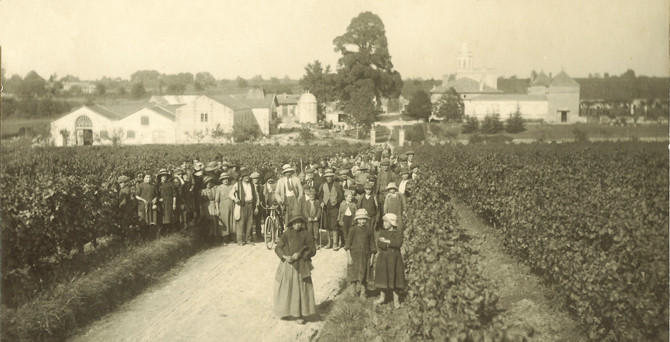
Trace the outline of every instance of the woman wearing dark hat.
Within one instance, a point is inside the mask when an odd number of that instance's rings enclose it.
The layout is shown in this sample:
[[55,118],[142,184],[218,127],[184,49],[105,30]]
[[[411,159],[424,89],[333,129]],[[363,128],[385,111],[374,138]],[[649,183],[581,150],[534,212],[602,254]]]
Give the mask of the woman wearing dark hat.
[[230,236],[235,233],[234,230],[234,220],[233,215],[235,202],[228,196],[234,186],[231,182],[231,176],[225,172],[220,175],[220,177],[222,184],[216,187],[215,194],[215,203],[217,210],[221,233],[224,238]]
[[156,238],[159,238],[162,230],[166,233],[169,232],[173,222],[173,214],[177,208],[176,194],[173,183],[169,182],[170,173],[165,169],[161,169],[158,174],[160,181],[160,185],[158,189],[158,194],[161,216],[161,223],[157,231]]
[[274,296],[274,313],[281,318],[297,318],[299,323],[304,324],[304,318],[316,313],[314,290],[311,275],[312,268],[311,257],[315,255],[316,251],[314,239],[304,227],[304,220],[302,216],[295,216],[287,225],[291,227],[283,233],[278,242],[275,251],[280,261],[275,277]]
[[217,234],[218,228],[218,219],[216,213],[215,199],[214,180],[211,176],[208,175],[203,177],[203,183],[205,184],[205,188],[201,190],[200,200],[202,217],[201,221],[204,223],[204,235],[211,237],[216,237],[213,239],[209,239],[208,242],[211,243],[221,235]]
[[131,223],[133,218],[133,201],[131,193],[131,187],[129,186],[130,178],[122,174],[117,180],[119,185],[118,200],[118,221],[120,229],[118,235],[123,239],[124,239]]

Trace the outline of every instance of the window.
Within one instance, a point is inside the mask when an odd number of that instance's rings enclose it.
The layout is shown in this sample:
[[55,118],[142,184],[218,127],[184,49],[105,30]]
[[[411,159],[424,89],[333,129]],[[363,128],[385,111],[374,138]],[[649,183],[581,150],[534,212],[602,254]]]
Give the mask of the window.
[[135,137],[135,132],[131,130],[129,131],[127,131],[127,138],[130,139],[134,139]]
[[141,119],[141,125],[144,125],[145,126],[149,125],[149,118],[146,116],[142,116]]
[[208,122],[208,113],[201,113],[201,118],[200,116],[201,122]]
[[103,139],[109,139],[109,135],[107,130],[101,130],[100,133],[100,138]]

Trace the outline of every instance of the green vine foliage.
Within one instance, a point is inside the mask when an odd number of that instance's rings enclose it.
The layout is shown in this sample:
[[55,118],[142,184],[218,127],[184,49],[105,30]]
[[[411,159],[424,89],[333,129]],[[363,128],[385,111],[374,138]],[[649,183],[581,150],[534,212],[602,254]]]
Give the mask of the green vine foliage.
[[505,336],[505,326],[498,317],[497,297],[491,284],[481,276],[479,268],[473,258],[474,251],[464,230],[459,225],[452,205],[441,187],[443,180],[443,169],[438,159],[421,159],[426,171],[421,173],[428,178],[419,180],[416,190],[408,200],[405,235],[407,239],[403,247],[406,263],[408,286],[409,321],[415,337],[443,341],[502,341]]
[[499,229],[510,252],[526,263],[564,298],[568,307],[588,329],[588,337],[598,341],[647,341],[668,338],[668,157],[666,144],[635,142],[630,143],[610,143],[543,145],[531,145],[427,147],[429,153],[443,165],[441,176],[449,192],[471,206],[480,215]]

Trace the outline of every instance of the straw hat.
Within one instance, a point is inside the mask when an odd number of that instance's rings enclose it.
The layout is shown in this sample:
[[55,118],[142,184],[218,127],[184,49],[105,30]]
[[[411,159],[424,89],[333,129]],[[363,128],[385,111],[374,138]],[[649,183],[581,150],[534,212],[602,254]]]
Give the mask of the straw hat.
[[224,179],[231,179],[232,177],[229,173],[225,172],[223,172],[219,177],[219,179],[223,180]]
[[369,166],[366,164],[362,164],[359,166],[359,170],[363,171],[364,170],[369,170]]
[[117,182],[120,183],[125,183],[129,181],[130,179],[130,178],[124,175],[120,175],[122,176],[118,177]]
[[395,227],[397,226],[397,218],[396,214],[390,213],[388,213],[384,215],[382,219],[390,224]]
[[203,178],[203,183],[206,184],[209,182],[212,182],[214,178],[208,175]]
[[335,176],[335,175],[332,169],[330,168],[326,168],[325,170],[324,177],[331,177]]
[[251,173],[250,178],[253,179],[258,179],[260,176],[261,175],[257,172],[255,171]]
[[389,189],[393,189],[398,190],[398,188],[395,182],[392,182],[388,183],[388,184],[386,188],[387,190]]
[[412,150],[407,151],[405,154],[408,155],[415,155],[415,152]]
[[357,209],[355,213],[354,220],[357,220],[362,218],[367,219],[369,219],[368,213],[366,209]]
[[296,170],[289,164],[284,164],[282,167],[282,173],[290,172],[294,172]]
[[338,175],[342,175],[344,176],[348,175],[350,171],[347,169],[341,169],[338,173],[340,174]]
[[199,171],[203,169],[204,168],[204,164],[202,162],[198,162],[194,164],[194,169],[195,171]]
[[157,175],[158,177],[159,175],[159,177],[163,175],[170,176],[170,173],[166,170],[168,169],[160,169]]

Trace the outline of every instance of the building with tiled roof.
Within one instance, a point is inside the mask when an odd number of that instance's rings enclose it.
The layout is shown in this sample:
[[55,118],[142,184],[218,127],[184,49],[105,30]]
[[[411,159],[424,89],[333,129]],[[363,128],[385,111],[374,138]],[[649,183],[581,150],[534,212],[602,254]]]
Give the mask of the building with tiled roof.
[[489,69],[472,69],[472,55],[465,44],[457,59],[458,66],[455,74],[444,77],[442,86],[434,87],[431,91],[431,100],[434,104],[444,95],[452,90],[456,92],[463,102],[465,115],[476,117],[481,120],[488,115],[497,114],[504,119],[518,110],[525,119],[541,121],[549,123],[563,123],[586,122],[586,117],[579,117],[579,84],[572,78],[562,71],[553,78],[542,72],[530,81],[526,94],[506,94],[494,86],[490,79],[490,75],[496,75]]

